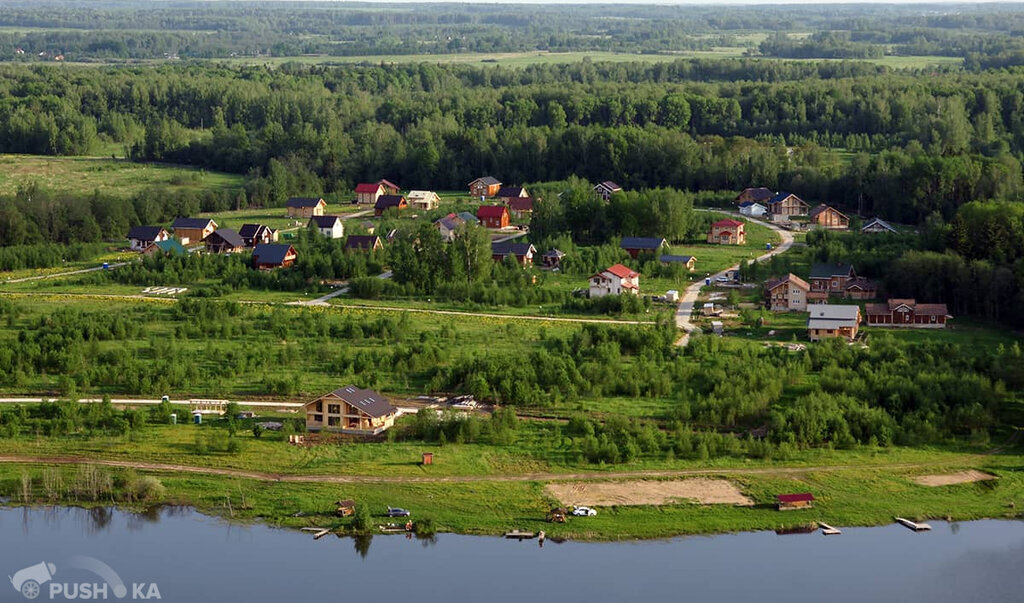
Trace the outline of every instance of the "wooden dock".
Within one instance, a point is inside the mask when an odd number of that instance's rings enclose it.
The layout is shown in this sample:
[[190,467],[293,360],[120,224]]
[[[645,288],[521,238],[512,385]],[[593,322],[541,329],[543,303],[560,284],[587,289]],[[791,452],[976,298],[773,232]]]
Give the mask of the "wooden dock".
[[928,531],[932,529],[930,525],[926,523],[920,523],[914,522],[904,518],[899,517],[895,517],[896,521],[906,527],[916,532],[924,531]]
[[305,527],[300,530],[307,532],[313,532],[314,538],[316,540],[318,540],[326,535],[331,532],[331,528],[323,529],[325,528]]
[[842,533],[840,529],[834,527],[822,522],[817,522],[822,531],[822,535],[841,535]]
[[505,533],[503,538],[510,539],[516,539],[520,540],[536,538],[536,534],[533,532],[527,532],[516,529]]

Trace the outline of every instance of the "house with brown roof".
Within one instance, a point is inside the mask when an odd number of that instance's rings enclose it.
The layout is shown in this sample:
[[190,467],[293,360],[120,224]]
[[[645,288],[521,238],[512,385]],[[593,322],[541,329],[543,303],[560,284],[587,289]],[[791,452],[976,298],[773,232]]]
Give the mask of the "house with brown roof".
[[511,215],[521,218],[532,214],[533,206],[533,198],[529,197],[517,197],[508,199],[506,204],[508,207]]
[[345,243],[344,248],[346,251],[351,250],[370,252],[378,251],[384,248],[380,236],[376,235],[349,235]]
[[789,273],[783,278],[770,280],[766,285],[766,306],[772,311],[807,311],[807,297],[811,287],[807,282],[793,274]]
[[497,205],[493,206],[483,205],[478,208],[476,215],[477,218],[484,227],[497,229],[508,227],[510,223],[510,215],[507,207],[503,205]]
[[310,197],[291,197],[286,202],[286,209],[289,217],[308,218],[315,216],[323,215],[327,206],[326,201],[318,197],[314,198]]
[[375,216],[382,216],[386,211],[391,210],[401,211],[408,208],[408,204],[404,196],[398,195],[382,195],[377,200],[374,207],[374,212]]
[[594,193],[606,201],[609,201],[612,195],[623,190],[621,186],[614,182],[609,180],[600,183],[594,186],[593,189]]
[[381,196],[385,194],[385,190],[383,185],[379,183],[359,183],[354,190],[358,204],[365,205],[374,205]]
[[828,205],[820,204],[811,210],[808,215],[811,226],[834,230],[848,230],[850,222],[849,217]]
[[496,196],[501,187],[502,183],[496,179],[490,176],[485,176],[474,180],[468,184],[469,194],[474,197],[480,198]]
[[232,229],[224,228],[218,230],[207,236],[204,240],[205,249],[207,253],[237,253],[245,250],[246,246],[244,241],[237,231]]
[[624,293],[639,295],[639,273],[621,264],[616,264],[594,275],[589,278],[589,297],[594,298],[609,295],[618,295]]
[[748,187],[739,193],[735,199],[736,204],[741,204],[749,202],[764,204],[776,194],[766,187]]
[[713,223],[708,233],[707,242],[711,243],[735,245],[742,245],[746,243],[745,234],[744,223],[733,219],[723,219]]
[[396,195],[400,194],[400,187],[396,184],[386,179],[382,179],[375,183],[382,186],[384,190],[384,194]]
[[355,435],[376,435],[393,426],[397,411],[387,398],[377,392],[348,385],[321,396],[307,403],[303,406],[306,416],[306,426],[308,431],[331,431]]
[[868,326],[907,328],[945,328],[948,319],[953,318],[949,314],[946,304],[918,304],[915,299],[890,299],[884,304],[866,304],[865,311]]

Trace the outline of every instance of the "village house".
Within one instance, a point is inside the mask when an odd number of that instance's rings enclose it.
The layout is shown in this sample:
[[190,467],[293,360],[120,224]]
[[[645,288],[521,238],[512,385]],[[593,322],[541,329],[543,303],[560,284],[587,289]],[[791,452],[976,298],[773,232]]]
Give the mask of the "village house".
[[344,237],[344,226],[340,216],[331,215],[329,216],[313,216],[306,227],[315,229],[322,235],[331,239],[338,239]]
[[368,234],[375,234],[376,226],[374,222],[367,220],[363,220],[365,221],[360,222],[359,226]]
[[870,220],[862,226],[861,231],[863,233],[887,233],[898,234],[898,231],[887,222],[879,218],[875,217]]
[[127,236],[131,251],[142,251],[154,243],[168,240],[170,236],[169,232],[164,228],[160,226],[137,226],[130,228]]
[[400,211],[408,208],[408,205],[404,196],[398,195],[382,195],[377,200],[374,207],[374,214],[378,217],[383,215],[387,211],[393,209],[400,212]]
[[875,282],[866,278],[858,276],[848,280],[845,289],[844,297],[850,299],[863,300],[876,298],[878,293],[878,287]]
[[237,253],[245,250],[246,246],[244,241],[237,231],[232,229],[224,228],[215,231],[204,239],[205,249],[207,253]]
[[796,493],[794,494],[781,494],[777,495],[777,509],[781,511],[811,508],[815,499],[813,495],[809,493]]
[[945,328],[948,319],[952,318],[949,314],[946,304],[918,304],[915,299],[890,299],[884,304],[866,304],[865,309],[867,324],[871,326],[909,328]]
[[189,218],[179,217],[174,220],[172,227],[175,235],[184,246],[192,242],[200,242],[215,231],[218,226],[212,219],[204,218]]
[[385,179],[380,179],[376,184],[380,185],[383,189],[384,194],[396,195],[400,194],[400,187],[396,184]]
[[278,237],[277,231],[261,224],[243,224],[238,232],[247,247],[254,247],[259,244],[264,244],[276,242]]
[[383,185],[379,183],[360,183],[355,187],[354,191],[357,203],[361,205],[375,205],[380,197],[386,193]]
[[623,237],[620,243],[620,248],[626,251],[632,258],[636,258],[641,253],[655,253],[659,250],[668,246],[667,242],[664,238],[654,237]]
[[292,266],[295,262],[297,258],[297,254],[294,248],[290,244],[262,243],[256,246],[252,255],[252,263],[254,268],[264,270],[279,268],[286,268]]
[[832,264],[824,263],[813,263],[809,278],[811,289],[810,299],[815,300],[821,300],[826,299],[831,295],[845,296],[847,283],[857,276],[851,264],[837,263]]
[[468,184],[469,194],[474,197],[479,198],[493,197],[497,194],[501,187],[502,183],[493,177],[485,176],[474,180]]
[[536,248],[530,243],[520,243],[509,241],[492,243],[492,259],[499,262],[510,256],[514,257],[518,263],[525,267],[532,264],[534,256],[537,252]]
[[612,195],[623,190],[619,185],[614,182],[609,180],[599,183],[593,187],[593,192],[606,201],[609,201]]
[[453,213],[449,213],[448,215],[439,219],[434,222],[443,240],[450,242],[454,240],[458,229],[464,225],[465,221],[460,217]]
[[374,252],[383,249],[383,244],[379,235],[349,235],[345,243],[344,250],[354,250],[368,252]]
[[150,255],[158,253],[164,255],[179,255],[183,256],[188,254],[188,250],[178,241],[174,239],[166,239],[168,240],[154,242],[141,251],[143,255]]
[[763,205],[776,194],[769,189],[764,187],[748,187],[739,193],[735,199],[736,203],[741,205],[745,203],[752,202],[759,203]]
[[807,306],[810,313],[807,325],[808,333],[810,341],[815,342],[828,338],[841,337],[852,341],[857,335],[861,318],[860,307],[855,305],[811,304]]
[[297,218],[310,218],[314,216],[319,216],[324,214],[327,204],[322,198],[302,197],[291,197],[286,202],[287,216]]
[[820,204],[811,210],[808,215],[811,226],[834,230],[845,230],[849,228],[850,221],[848,216],[829,206],[824,204]]
[[519,197],[508,199],[507,204],[506,202],[512,216],[522,218],[532,214],[533,206],[533,198],[529,197]]
[[763,218],[767,213],[767,207],[758,202],[752,201],[749,201],[739,204],[739,213],[742,215],[755,218]]
[[711,243],[735,245],[742,245],[746,243],[745,227],[744,223],[733,219],[723,219],[713,223],[708,233],[707,242]]
[[807,282],[790,272],[787,276],[779,279],[770,280],[766,285],[767,307],[772,311],[806,311],[810,286]]
[[780,192],[769,199],[766,204],[773,221],[786,221],[795,216],[806,216],[809,210],[809,205],[800,198],[794,194],[786,192]]
[[499,229],[508,227],[510,223],[510,215],[507,207],[503,205],[497,205],[493,206],[483,205],[478,208],[476,217],[483,226],[487,228]]
[[636,272],[621,264],[616,264],[601,272],[593,275],[589,279],[589,297],[594,298],[609,295],[618,295],[624,293],[639,295],[639,273]]
[[426,211],[430,211],[439,208],[440,199],[436,192],[420,190],[414,190],[409,192],[406,198],[409,206],[415,209]]
[[527,198],[529,195],[525,188],[517,186],[502,186],[494,196],[502,203],[508,205],[510,200],[518,198]]
[[553,248],[542,255],[542,262],[543,266],[549,268],[560,268],[561,262],[565,255],[565,253],[555,248]]
[[664,254],[659,257],[660,263],[671,264],[676,263],[685,265],[688,271],[693,272],[695,269],[695,264],[696,260],[695,256],[689,255],[680,255]]
[[382,395],[372,390],[360,389],[350,385],[333,391],[305,404],[306,426],[308,431],[336,431],[344,434],[361,435],[377,435],[394,425],[397,409]]

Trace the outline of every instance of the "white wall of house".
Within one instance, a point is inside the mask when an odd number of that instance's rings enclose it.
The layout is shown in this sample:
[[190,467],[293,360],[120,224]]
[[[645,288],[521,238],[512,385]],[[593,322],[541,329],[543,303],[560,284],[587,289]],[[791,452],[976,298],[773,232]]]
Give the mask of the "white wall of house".
[[333,227],[327,228],[319,227],[318,229],[321,234],[329,238],[335,239],[344,238],[344,227],[342,222],[339,220],[334,223]]

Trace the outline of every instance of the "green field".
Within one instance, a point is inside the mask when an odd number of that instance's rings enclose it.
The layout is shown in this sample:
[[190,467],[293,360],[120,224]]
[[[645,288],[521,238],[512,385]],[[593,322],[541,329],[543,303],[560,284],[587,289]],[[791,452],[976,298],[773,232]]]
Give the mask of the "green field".
[[0,195],[12,195],[20,188],[34,183],[49,191],[88,194],[98,190],[102,194],[129,197],[155,186],[172,192],[179,191],[232,190],[241,189],[243,176],[215,172],[173,165],[150,163],[135,163],[124,160],[96,157],[61,157],[0,154]]

